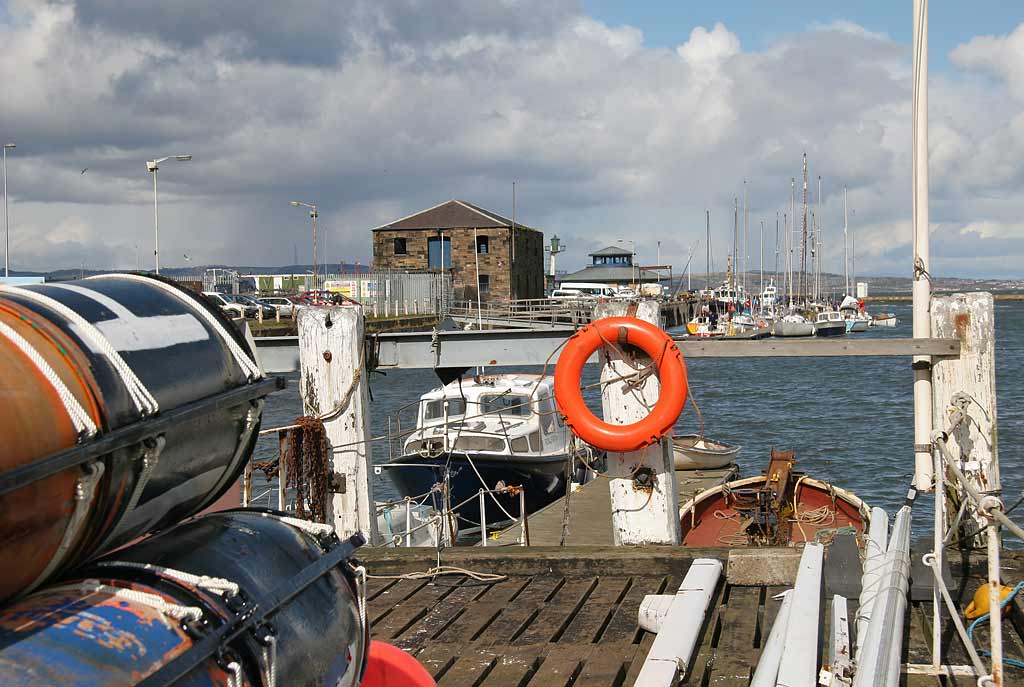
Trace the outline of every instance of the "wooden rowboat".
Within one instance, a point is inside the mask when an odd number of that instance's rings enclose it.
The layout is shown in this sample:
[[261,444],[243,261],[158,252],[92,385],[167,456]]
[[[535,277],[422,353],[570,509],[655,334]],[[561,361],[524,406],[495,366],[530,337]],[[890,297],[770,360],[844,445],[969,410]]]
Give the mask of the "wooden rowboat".
[[785,546],[829,539],[842,530],[862,534],[869,519],[869,508],[853,493],[792,470],[793,452],[773,452],[768,471],[763,475],[732,481],[700,493],[682,505],[680,511],[683,546],[703,547],[740,546]]
[[698,435],[683,435],[673,437],[673,451],[675,470],[687,470],[721,468],[733,462],[741,447],[733,446]]

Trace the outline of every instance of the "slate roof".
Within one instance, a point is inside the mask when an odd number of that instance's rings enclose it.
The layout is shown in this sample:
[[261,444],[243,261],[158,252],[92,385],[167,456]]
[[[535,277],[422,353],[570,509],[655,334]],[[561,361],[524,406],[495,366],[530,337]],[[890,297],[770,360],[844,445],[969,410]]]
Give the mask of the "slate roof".
[[589,254],[591,256],[628,256],[632,255],[632,251],[614,246],[609,246]]
[[[453,199],[375,228],[373,231],[384,230],[420,230],[466,228],[511,228],[512,220],[465,201]],[[535,230],[516,221],[515,229]]]

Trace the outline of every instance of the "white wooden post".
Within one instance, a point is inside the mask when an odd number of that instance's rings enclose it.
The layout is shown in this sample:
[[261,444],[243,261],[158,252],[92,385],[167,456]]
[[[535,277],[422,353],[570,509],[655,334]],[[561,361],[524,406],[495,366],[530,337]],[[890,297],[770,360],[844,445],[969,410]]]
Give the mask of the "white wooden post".
[[298,311],[298,330],[300,369],[299,391],[306,415],[323,416],[334,472],[340,493],[334,493],[328,507],[328,520],[342,538],[361,531],[373,544],[378,541],[375,507],[372,485],[368,385],[363,359],[364,320],[362,308],[347,306],[303,308]]
[[[632,476],[609,479],[612,513],[613,539],[615,545],[628,545],[652,543],[677,545],[681,543],[678,497],[670,434],[659,443],[637,451],[622,453],[608,452],[607,467],[610,474]],[[612,424],[632,424],[644,418],[657,401],[660,391],[660,382],[656,375],[651,375],[633,392],[628,391],[626,381],[606,383],[602,388],[602,407],[604,420]],[[600,354],[605,361],[601,376],[602,382],[631,374],[635,371],[613,351],[605,346]],[[630,303],[612,301],[595,306],[593,319],[626,316]],[[659,304],[652,300],[645,300],[638,304],[635,317],[659,325]],[[645,355],[630,361],[633,365],[654,363]],[[647,486],[641,485],[639,480],[650,478]]]
[[[994,301],[991,293],[977,292],[931,298],[932,336],[939,338],[957,338],[962,345],[959,358],[936,358],[932,370],[933,406],[933,425],[936,430],[947,431],[949,424],[949,413],[955,407],[962,407],[967,417],[949,437],[947,443],[954,455],[961,456],[960,467],[971,484],[981,493],[998,493],[1001,489],[998,460],[995,371]],[[984,546],[987,520],[974,509],[969,509],[979,533],[970,544]],[[949,526],[957,511],[947,507],[945,525]],[[955,492],[957,486],[951,483],[949,493]]]

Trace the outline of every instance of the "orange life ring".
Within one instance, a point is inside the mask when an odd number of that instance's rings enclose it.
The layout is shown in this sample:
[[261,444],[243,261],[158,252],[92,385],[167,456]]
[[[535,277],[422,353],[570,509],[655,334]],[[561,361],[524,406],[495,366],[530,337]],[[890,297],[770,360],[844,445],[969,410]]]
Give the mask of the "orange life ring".
[[436,683],[428,671],[412,656],[401,649],[390,644],[376,640],[371,640],[369,649],[366,668],[360,686],[365,687],[395,687],[399,686],[420,687],[436,687]]
[[[670,431],[684,408],[687,396],[687,378],[685,364],[681,353],[669,335],[658,327],[640,319],[629,317],[617,317],[598,320],[582,328],[568,340],[556,366],[554,387],[556,402],[571,431],[592,446],[609,451],[624,452],[638,450],[655,443]],[[584,403],[580,388],[582,369],[588,358],[606,342],[629,343],[641,349],[657,364],[661,388],[660,396],[654,408],[642,421],[628,425],[613,425],[598,419]]]

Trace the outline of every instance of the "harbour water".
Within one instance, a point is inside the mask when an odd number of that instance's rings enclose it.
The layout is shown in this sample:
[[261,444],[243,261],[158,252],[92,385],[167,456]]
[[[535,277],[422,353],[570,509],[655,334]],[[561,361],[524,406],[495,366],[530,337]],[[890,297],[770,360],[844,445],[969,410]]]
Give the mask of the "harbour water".
[[[702,413],[707,436],[743,447],[738,459],[743,475],[756,475],[765,467],[771,447],[796,450],[797,468],[856,492],[863,500],[894,512],[902,503],[913,472],[913,431],[912,376],[909,358],[842,357],[826,358],[689,359],[687,363],[691,392]],[[996,302],[996,352],[1000,465],[1005,503],[1012,504],[1024,488],[1024,457],[1020,448],[1024,435],[1024,391],[1016,385],[1024,369],[1024,302]],[[401,370],[371,376],[373,437],[386,436],[388,415],[440,384],[431,370]],[[296,374],[288,375],[289,387],[269,397],[262,427],[285,426],[301,413]],[[901,321],[897,328],[874,327],[856,337],[911,337],[911,316],[909,303],[871,303],[871,312],[895,312]],[[915,510],[915,536],[924,536],[930,529],[931,515],[930,498],[924,498]],[[700,431],[694,409],[688,404],[677,426],[678,434]],[[375,496],[379,501],[398,497],[387,477],[374,477]],[[276,455],[276,436],[265,436],[260,439],[255,458],[261,461]],[[376,441],[373,448],[375,463],[388,458],[387,441]],[[584,369],[584,385],[597,381],[600,367],[591,364]],[[594,390],[584,395],[593,409],[600,410],[599,394]],[[254,496],[264,492],[257,479]],[[537,373],[540,368],[516,368]]]

